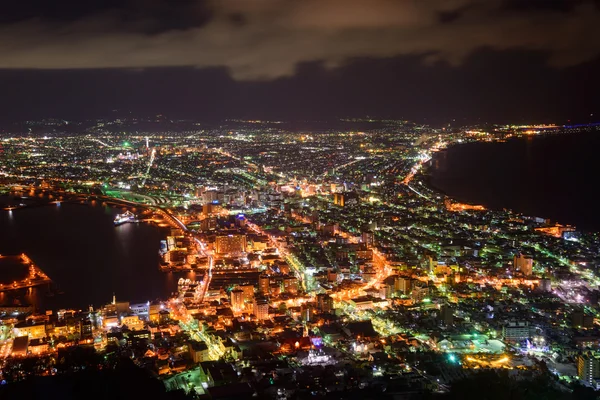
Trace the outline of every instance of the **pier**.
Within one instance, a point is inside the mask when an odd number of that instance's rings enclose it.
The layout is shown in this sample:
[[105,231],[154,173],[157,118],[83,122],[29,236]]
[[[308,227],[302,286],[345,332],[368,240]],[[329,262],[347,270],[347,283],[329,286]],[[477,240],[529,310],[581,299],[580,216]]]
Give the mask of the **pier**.
[[[51,279],[36,265],[33,262],[25,253],[18,255],[0,255],[0,292],[38,286],[51,283]],[[23,271],[19,275],[19,270]]]

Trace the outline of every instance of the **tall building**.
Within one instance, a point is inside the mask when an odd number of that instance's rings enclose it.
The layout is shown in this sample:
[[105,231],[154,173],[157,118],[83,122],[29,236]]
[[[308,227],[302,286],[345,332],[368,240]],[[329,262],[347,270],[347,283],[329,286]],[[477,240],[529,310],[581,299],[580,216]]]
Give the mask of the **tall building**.
[[233,290],[232,290],[230,294],[230,300],[233,311],[236,313],[242,312],[244,309],[244,291],[241,289],[237,288]]
[[203,231],[208,231],[213,230],[217,228],[217,218],[213,217],[207,217],[201,221],[201,224],[200,229]]
[[159,302],[151,302],[149,306],[148,313],[149,319],[151,322],[158,323],[160,322],[160,311],[165,309],[164,308],[164,304],[163,304]]
[[269,294],[270,284],[270,280],[269,276],[265,274],[261,274],[259,277],[258,282],[258,290],[261,294],[265,295]]
[[450,326],[453,325],[454,319],[454,311],[452,307],[448,305],[443,305],[440,310],[439,320],[442,324],[446,326]]
[[334,203],[335,205],[344,206],[344,197],[342,193],[336,193],[338,192],[334,193]]
[[504,340],[509,341],[518,341],[526,339],[530,337],[530,329],[529,322],[525,321],[513,322],[509,322],[503,326],[502,331],[502,335]]
[[262,297],[260,298],[255,298],[254,301],[254,310],[253,312],[255,316],[256,316],[258,320],[265,320],[269,318],[269,303],[267,299]]
[[519,254],[514,256],[513,263],[513,270],[522,272],[526,276],[531,276],[532,274],[533,260],[531,256],[523,255],[524,254]]
[[303,303],[301,306],[301,320],[303,321],[310,322],[314,320],[315,318],[314,304],[312,303]]
[[374,246],[374,235],[372,231],[363,231],[361,237],[361,239],[362,243],[366,244],[367,248],[370,248]]
[[358,194],[355,192],[344,192],[342,193],[334,193],[334,204],[343,207],[347,205],[354,205],[358,204]]
[[577,361],[577,370],[579,379],[587,383],[592,384],[594,383],[594,380],[600,377],[600,360],[597,358],[587,354],[583,355],[579,355]]
[[328,313],[333,311],[334,307],[333,298],[327,294],[322,293],[317,295],[317,308],[322,312]]
[[203,206],[203,210],[202,212],[205,217],[207,217],[213,213],[214,205],[211,203],[205,203]]
[[244,292],[243,296],[245,304],[246,303],[252,303],[252,302],[254,298],[254,286],[252,285],[240,285],[239,288],[240,289]]
[[373,259],[373,250],[370,250],[366,249],[366,245],[362,244],[360,245],[365,247],[363,249],[359,248],[356,252],[356,259],[361,260],[369,260],[369,261]]
[[412,284],[411,279],[396,276],[394,280],[394,291],[399,292],[402,294],[406,295],[410,294],[412,288],[411,287]]
[[204,203],[219,203],[224,201],[224,194],[222,191],[210,190],[209,191],[205,191],[202,195],[202,199]]
[[424,300],[428,297],[430,293],[429,288],[428,286],[416,286],[412,291],[410,295],[411,298],[414,303],[418,303],[423,301]]
[[552,290],[551,280],[547,278],[544,278],[540,280],[540,289],[544,292],[551,292]]
[[390,299],[392,298],[393,290],[392,286],[383,284],[385,285],[381,285],[379,290],[380,292],[380,297],[383,299]]
[[282,281],[283,287],[283,292],[292,294],[296,294],[298,290],[298,279],[294,276],[285,276]]
[[217,236],[215,242],[215,252],[218,254],[237,254],[242,253],[246,251],[246,235],[238,234],[230,234],[232,235],[221,236]]

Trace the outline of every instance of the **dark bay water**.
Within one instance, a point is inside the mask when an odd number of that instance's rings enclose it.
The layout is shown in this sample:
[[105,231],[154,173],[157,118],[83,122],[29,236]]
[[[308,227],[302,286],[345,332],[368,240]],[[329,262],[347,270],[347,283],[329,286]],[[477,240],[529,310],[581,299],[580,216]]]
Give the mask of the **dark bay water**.
[[496,143],[473,143],[451,147],[444,153],[436,155],[437,167],[431,169],[431,184],[449,195],[462,201],[481,204],[496,209],[509,208],[529,215],[548,218],[563,224],[571,224],[588,231],[600,231],[600,211],[597,194],[600,181],[600,165],[598,152],[600,148],[600,131],[522,138]]
[[90,204],[73,204],[63,203],[59,206],[52,205],[19,209],[10,212],[0,209],[0,254],[17,254],[24,252],[51,278],[56,286],[55,292],[65,292],[48,297],[48,288],[27,289],[0,293],[0,303],[33,303],[40,309],[73,308],[86,308],[90,305],[99,306],[110,302],[114,291],[117,300],[140,302],[166,297],[175,290],[179,275],[163,273],[158,268],[159,258],[158,254],[159,242],[165,236],[165,232],[155,226],[146,223],[121,225],[116,228],[113,224],[114,216],[123,210],[106,207],[97,202]]

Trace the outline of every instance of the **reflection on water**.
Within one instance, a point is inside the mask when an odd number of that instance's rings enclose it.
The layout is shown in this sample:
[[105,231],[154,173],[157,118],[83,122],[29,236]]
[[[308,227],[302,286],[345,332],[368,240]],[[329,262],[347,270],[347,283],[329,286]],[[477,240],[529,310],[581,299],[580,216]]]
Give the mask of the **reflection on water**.
[[40,287],[0,293],[0,304],[20,304],[31,303],[42,309],[73,308],[86,308],[90,305],[99,306],[110,301],[114,292],[118,300],[140,302],[166,297],[175,291],[180,274],[164,274],[158,269],[159,261],[158,250],[160,241],[166,233],[151,224],[126,224],[116,227],[112,225],[115,215],[124,211],[118,208],[111,208],[94,201],[89,204],[63,203],[59,206],[54,205],[17,209],[11,212],[0,210],[0,254],[18,254],[24,251],[53,281],[52,287]]

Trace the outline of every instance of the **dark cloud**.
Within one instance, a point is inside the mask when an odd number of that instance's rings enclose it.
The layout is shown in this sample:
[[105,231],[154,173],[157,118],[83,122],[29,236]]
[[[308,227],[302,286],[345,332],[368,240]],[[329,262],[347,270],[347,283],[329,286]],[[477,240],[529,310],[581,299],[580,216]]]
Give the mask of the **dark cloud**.
[[81,69],[104,68],[189,67],[201,68],[225,67],[236,80],[270,80],[294,75],[298,65],[317,61],[328,68],[338,67],[356,58],[387,58],[406,55],[420,56],[428,63],[443,61],[457,66],[476,50],[486,48],[499,50],[522,49],[547,53],[549,64],[558,67],[576,65],[595,58],[600,53],[600,13],[591,1],[531,1],[475,0],[310,0],[297,1],[275,0],[170,0],[104,1],[94,0],[62,2],[63,7],[53,8],[39,0],[40,9],[33,11],[31,7],[14,6],[13,11],[4,13],[0,30],[0,69]]
[[571,11],[582,4],[586,2],[586,0],[505,0],[505,7],[512,10],[531,11],[536,12],[542,10],[548,10],[562,12],[567,12]]
[[141,72],[119,69],[85,70],[0,70],[2,93],[0,97],[0,120],[16,121],[38,117],[80,118],[106,116],[113,109],[132,112],[135,116],[165,114],[173,118],[194,118],[211,121],[226,118],[251,118],[296,120],[364,116],[402,118],[436,124],[446,123],[455,119],[460,123],[484,122],[544,122],[565,123],[569,120],[581,122],[597,121],[600,114],[600,74],[600,58],[577,66],[557,69],[547,65],[547,56],[541,52],[477,50],[465,59],[460,69],[441,62],[424,67],[419,56],[402,56],[389,59],[356,59],[336,69],[328,69],[319,62],[299,64],[294,76],[268,81],[234,81],[224,68],[150,68]]

